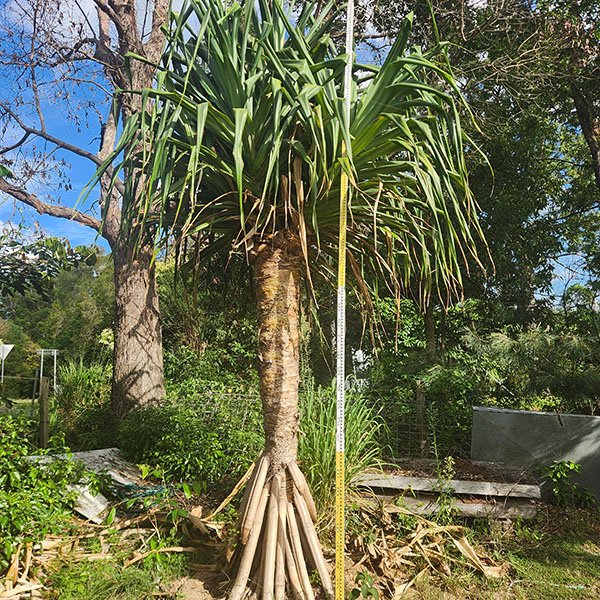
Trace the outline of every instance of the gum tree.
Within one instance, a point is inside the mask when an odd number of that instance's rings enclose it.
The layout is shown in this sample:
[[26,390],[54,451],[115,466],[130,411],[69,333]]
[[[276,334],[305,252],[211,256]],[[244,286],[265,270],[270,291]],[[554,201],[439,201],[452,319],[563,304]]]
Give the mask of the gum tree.
[[[169,0],[88,0],[21,0],[5,3],[0,9],[0,161],[10,166],[15,176],[7,177],[7,168],[0,164],[0,197],[11,196],[20,207],[29,207],[41,215],[48,215],[89,227],[108,242],[112,252],[115,286],[112,403],[116,418],[165,396],[160,312],[151,245],[138,247],[136,252],[119,234],[122,224],[121,201],[130,207],[137,203],[137,189],[129,188],[130,197],[123,201],[124,184],[109,167],[100,182],[97,206],[100,218],[80,206],[73,208],[60,201],[62,190],[77,186],[78,172],[66,177],[63,155],[86,160],[96,168],[112,153],[122,121],[141,110],[141,98],[137,95],[119,94],[110,110],[113,93],[115,89],[151,87],[154,79],[154,67],[148,63],[159,61],[165,40],[162,30],[169,9]],[[126,55],[132,52],[142,56],[149,62],[129,62]]]
[[145,188],[145,203],[127,212],[127,231],[142,230],[156,236],[157,245],[173,244],[181,254],[200,262],[217,253],[242,253],[253,266],[259,326],[259,376],[266,444],[245,493],[240,513],[240,559],[230,599],[240,600],[249,586],[258,589],[264,598],[313,597],[305,561],[317,569],[326,594],[333,594],[330,577],[314,528],[316,512],[309,490],[297,464],[299,359],[299,309],[302,279],[309,294],[315,277],[334,279],[338,239],[340,176],[344,169],[351,179],[347,259],[355,290],[369,307],[371,282],[384,280],[397,294],[414,271],[424,283],[456,289],[460,284],[459,264],[472,250],[479,229],[463,163],[458,91],[444,60],[443,46],[424,52],[408,47],[411,24],[409,17],[382,66],[356,65],[354,74],[351,126],[343,118],[342,83],[346,56],[339,56],[328,32],[338,13],[333,1],[315,12],[316,2],[294,11],[279,0],[240,3],[215,0],[192,0],[169,18],[165,53],[155,88],[141,92],[143,99],[152,99],[152,110],[128,121],[116,151],[125,150],[124,165],[140,165],[140,178],[128,180],[125,185]]

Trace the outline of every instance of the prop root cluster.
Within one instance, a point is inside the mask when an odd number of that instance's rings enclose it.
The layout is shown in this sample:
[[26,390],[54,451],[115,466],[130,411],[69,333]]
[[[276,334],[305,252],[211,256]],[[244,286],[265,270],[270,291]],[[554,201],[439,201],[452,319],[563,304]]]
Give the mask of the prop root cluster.
[[264,454],[257,462],[249,482],[240,508],[239,535],[242,551],[236,578],[228,600],[241,600],[245,598],[260,598],[266,600],[283,600],[287,598],[314,600],[314,592],[309,578],[308,565],[317,571],[324,591],[329,597],[334,596],[329,568],[324,558],[314,525],[317,517],[315,505],[304,477],[295,461],[277,472],[269,474],[269,458]]

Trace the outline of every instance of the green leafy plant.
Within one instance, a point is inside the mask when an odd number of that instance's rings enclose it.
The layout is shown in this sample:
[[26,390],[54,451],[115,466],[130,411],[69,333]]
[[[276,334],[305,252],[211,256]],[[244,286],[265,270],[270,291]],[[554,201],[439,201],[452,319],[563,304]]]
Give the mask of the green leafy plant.
[[80,462],[56,459],[44,464],[28,458],[33,454],[68,452],[61,437],[50,439],[51,448],[45,451],[36,449],[31,441],[35,430],[34,423],[24,415],[2,417],[0,421],[0,572],[7,567],[11,558],[20,546],[41,540],[49,534],[60,532],[65,526],[75,499],[75,492],[69,489],[69,484],[92,481],[92,476],[85,470]]
[[99,363],[86,364],[81,360],[69,362],[59,368],[58,373],[59,390],[54,397],[51,424],[53,431],[64,433],[69,446],[78,450],[93,449],[113,445],[113,432],[107,425],[111,422],[112,411],[110,404],[110,388],[112,371],[110,365]]
[[202,398],[166,402],[158,406],[136,410],[126,418],[120,427],[119,444],[129,457],[152,466],[162,466],[166,480],[201,481],[210,485],[225,478],[234,479],[242,475],[259,453],[263,442],[262,428],[260,424],[261,410],[256,398],[224,393],[205,394]]
[[541,469],[542,476],[547,477],[550,482],[552,493],[557,504],[562,505],[592,505],[595,501],[595,497],[588,489],[576,482],[570,480],[572,475],[580,471],[580,464],[568,460],[566,461],[555,461],[550,465]]
[[451,482],[455,474],[455,462],[452,456],[448,456],[444,458],[443,462],[437,461],[436,469],[437,475],[437,480],[433,487],[438,493],[437,503],[439,508],[436,518],[437,521],[443,524],[447,524],[451,523],[455,512],[453,507],[454,497],[454,491]]
[[366,599],[371,598],[378,600],[379,598],[379,592],[374,586],[373,580],[372,576],[365,571],[357,573],[354,582],[360,586],[359,587],[353,588],[350,593],[350,599],[353,600],[360,598]]

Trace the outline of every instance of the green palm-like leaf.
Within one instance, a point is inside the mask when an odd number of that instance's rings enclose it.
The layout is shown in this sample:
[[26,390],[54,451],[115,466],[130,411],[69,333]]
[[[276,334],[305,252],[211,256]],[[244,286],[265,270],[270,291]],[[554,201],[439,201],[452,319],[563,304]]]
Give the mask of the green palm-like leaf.
[[338,8],[330,1],[315,18],[310,3],[293,19],[293,7],[284,8],[280,0],[229,4],[218,0],[189,0],[180,13],[171,13],[167,27],[167,45],[155,89],[143,92],[151,102],[149,109],[126,124],[116,153],[124,152],[124,164],[136,166],[137,177],[127,183],[130,192],[143,188],[145,194],[134,215],[125,205],[125,231],[153,230],[161,243],[193,236],[206,255],[224,248],[247,251],[278,236],[297,239],[307,265],[330,278],[337,250],[341,172],[347,170],[351,183],[347,237],[349,264],[359,285],[364,291],[363,274],[368,268],[384,274],[396,289],[413,274],[423,281],[425,289],[433,285],[454,291],[461,285],[460,269],[475,252],[474,236],[481,236],[463,158],[464,135],[459,122],[460,94],[445,61],[443,45],[424,52],[408,48],[412,18],[408,18],[382,66],[355,65],[350,125],[345,122],[342,94],[345,56],[339,56],[327,32]]

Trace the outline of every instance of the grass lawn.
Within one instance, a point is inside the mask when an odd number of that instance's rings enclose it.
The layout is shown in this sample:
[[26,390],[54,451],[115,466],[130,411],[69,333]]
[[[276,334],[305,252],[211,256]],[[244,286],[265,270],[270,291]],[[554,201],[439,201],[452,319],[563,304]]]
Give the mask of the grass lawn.
[[520,599],[595,599],[600,597],[600,511],[572,508],[562,511],[552,511],[548,533],[542,533],[540,541],[536,543],[528,542],[527,536],[534,532],[529,531],[521,536],[523,544],[520,548],[515,542],[510,552],[510,560],[514,567],[516,583],[512,586],[513,597]]
[[485,580],[473,573],[461,570],[443,579],[427,576],[420,581],[403,597],[409,599],[432,600],[595,600],[600,597],[600,510],[590,509],[543,507],[537,521],[516,523],[510,531],[496,534],[480,531],[482,523],[475,525],[474,540],[493,550],[495,557],[510,564],[510,571],[504,578],[497,580]]

